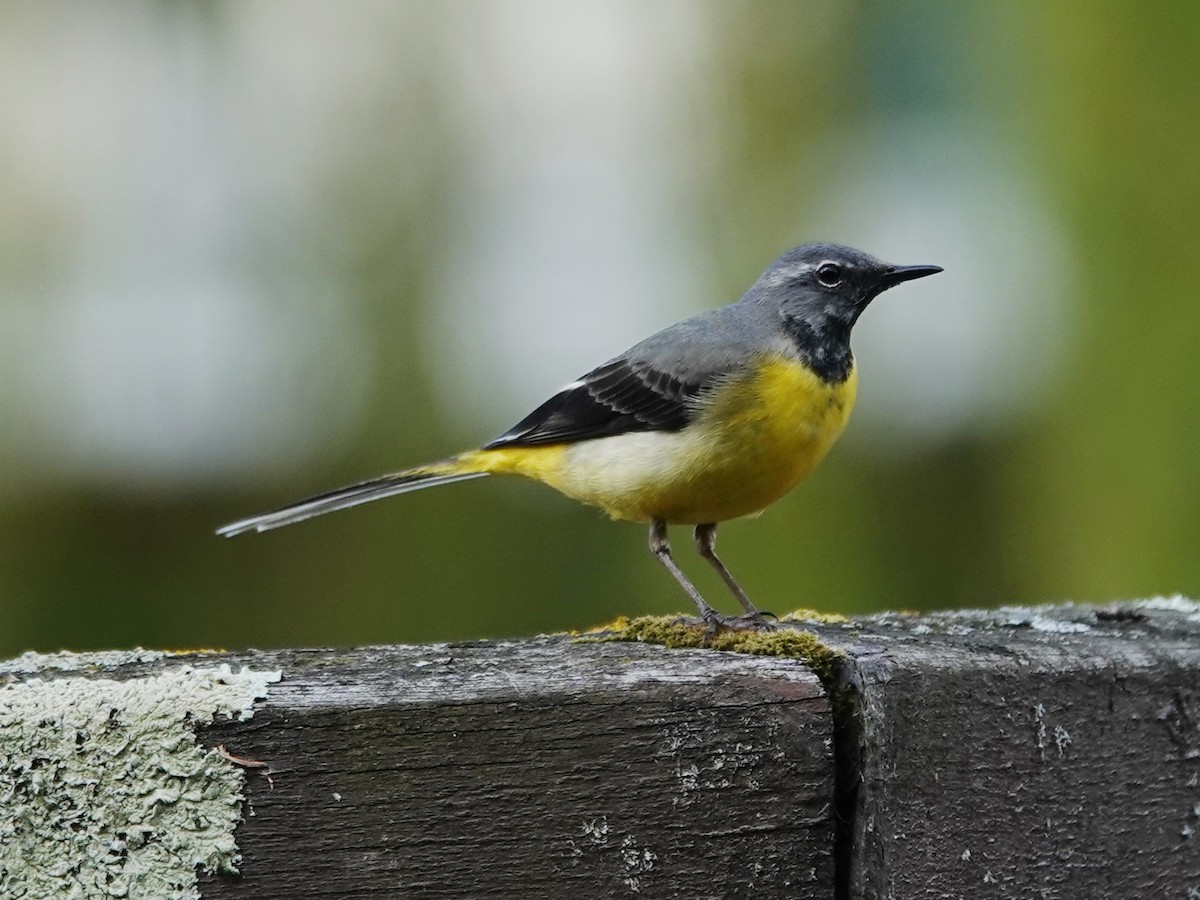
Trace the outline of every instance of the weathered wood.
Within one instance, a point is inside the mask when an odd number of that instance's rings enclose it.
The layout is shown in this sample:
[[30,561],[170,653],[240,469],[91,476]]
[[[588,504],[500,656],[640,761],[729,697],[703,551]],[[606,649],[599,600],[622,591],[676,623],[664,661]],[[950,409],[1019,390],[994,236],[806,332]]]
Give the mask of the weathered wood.
[[848,652],[840,677],[857,688],[860,712],[839,735],[845,819],[853,823],[849,843],[850,865],[843,896],[858,898],[1100,898],[1200,897],[1200,706],[1200,605],[1180,599],[1102,608],[1075,606],[871,617],[839,626],[813,625],[823,640]]
[[[88,884],[77,896],[230,897],[804,897],[906,900],[952,898],[1200,897],[1200,604],[1175,598],[1106,608],[1067,606],[799,622],[818,637],[755,635],[723,640],[762,652],[807,655],[826,686],[798,660],[684,648],[700,634],[649,619],[619,633],[670,641],[673,649],[636,643],[580,644],[568,639],[327,651],[173,655],[146,653],[28,657],[0,664],[0,801],[11,814],[0,820],[0,896],[69,896],[44,885]],[[233,836],[242,855],[239,876],[221,872],[234,860]],[[34,890],[22,865],[46,869]],[[232,834],[244,777],[243,821]]]
[[831,716],[819,681],[799,662],[629,644],[575,644],[562,637],[523,642],[386,648],[350,652],[304,651],[205,656],[90,670],[87,677],[132,678],[171,664],[222,662],[283,673],[248,721],[222,721],[202,731],[202,740],[238,757],[269,763],[269,779],[258,769],[247,769],[245,818],[235,834],[242,856],[239,875],[213,874],[200,879],[204,898],[645,896],[679,898],[762,897],[827,897],[833,874]]

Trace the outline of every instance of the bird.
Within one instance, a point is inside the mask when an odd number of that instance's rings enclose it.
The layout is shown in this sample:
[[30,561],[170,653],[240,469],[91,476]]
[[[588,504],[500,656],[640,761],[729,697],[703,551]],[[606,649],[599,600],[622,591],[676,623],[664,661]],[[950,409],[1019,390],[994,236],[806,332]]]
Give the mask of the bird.
[[[860,315],[879,294],[904,282],[944,271],[935,265],[891,265],[859,250],[835,244],[811,243],[788,250],[771,263],[740,299],[666,327],[568,384],[509,429],[476,449],[313,496],[218,528],[219,536],[274,529],[326,513],[403,493],[488,476],[518,476],[543,483],[577,501],[600,509],[612,518],[649,524],[649,548],[695,605],[700,617],[689,621],[709,628],[770,630],[776,625],[752,602],[715,552],[716,529],[720,522],[758,514],[811,474],[844,430],[856,399],[858,375],[849,337]],[[711,607],[674,559],[668,539],[668,525],[692,525],[698,554],[714,568],[744,612],[730,617]]]

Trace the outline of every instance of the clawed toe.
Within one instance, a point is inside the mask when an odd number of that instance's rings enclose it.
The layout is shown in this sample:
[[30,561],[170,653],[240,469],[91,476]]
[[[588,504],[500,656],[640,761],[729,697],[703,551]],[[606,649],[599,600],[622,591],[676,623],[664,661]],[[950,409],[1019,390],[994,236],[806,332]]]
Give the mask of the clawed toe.
[[738,616],[726,617],[721,617],[722,621],[718,627],[731,630],[775,631],[781,626],[777,622],[778,617],[768,612],[756,612]]
[[701,617],[680,616],[674,620],[674,624],[690,628],[703,627],[711,638],[722,631],[774,631],[782,627],[775,621],[770,620],[777,618],[771,613],[758,612],[734,616],[724,615],[710,609]]

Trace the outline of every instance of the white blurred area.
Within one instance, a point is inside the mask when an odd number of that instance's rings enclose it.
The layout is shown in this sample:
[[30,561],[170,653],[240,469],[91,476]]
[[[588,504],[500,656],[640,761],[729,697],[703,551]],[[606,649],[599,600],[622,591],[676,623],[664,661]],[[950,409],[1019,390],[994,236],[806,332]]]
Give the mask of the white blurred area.
[[721,298],[711,297],[712,273],[697,252],[695,223],[686,220],[690,192],[702,189],[716,152],[715,123],[705,117],[703,97],[713,89],[706,67],[710,21],[696,4],[616,2],[558,3],[524,0],[478,6],[450,49],[448,76],[454,86],[465,173],[452,199],[461,222],[456,245],[444,257],[439,301],[429,308],[438,358],[459,360],[436,379],[446,408],[464,416],[463,430],[485,440],[508,427],[561,386],[645,336]]
[[367,79],[357,45],[371,35],[328,26],[315,5],[296,17],[284,7],[246,6],[216,25],[200,4],[6,4],[0,12],[0,204],[7,212],[0,227],[0,401],[6,424],[0,448],[23,479],[3,481],[6,489],[21,489],[40,475],[85,477],[130,486],[202,482],[294,464],[343,438],[362,412],[374,348],[360,311],[313,255],[323,240],[314,188],[344,161],[338,105]]
[[[464,96],[468,120],[465,249],[451,256],[443,303],[434,306],[441,357],[465,362],[444,374],[445,404],[498,428],[508,424],[494,412],[499,392],[511,394],[519,414],[568,381],[670,321],[735,297],[716,296],[705,260],[685,242],[694,234],[677,215],[714,166],[719,124],[679,113],[702,109],[710,33],[674,6],[587,5],[588,16],[561,5],[542,18],[483,16],[469,36]],[[797,163],[833,173],[818,196],[798,197],[795,234],[780,235],[781,244],[812,239],[849,243],[898,263],[935,263],[947,272],[886,296],[865,317],[854,342],[866,379],[857,416],[867,452],[918,451],[924,445],[1011,422],[1038,405],[1047,374],[1070,352],[1063,342],[1070,282],[1069,256],[1046,211],[1003,157],[982,120],[936,113],[870,117],[858,129],[830,134],[822,151]],[[766,248],[752,266],[766,267],[776,248]]]
[[1072,257],[1064,236],[1027,182],[995,148],[1002,142],[980,121],[967,115],[920,114],[873,121],[870,129],[835,135],[814,163],[838,171],[819,201],[820,215],[842,239],[897,264],[937,264],[946,270],[936,276],[882,295],[861,318],[853,338],[860,371],[859,400],[850,439],[870,453],[918,452],[924,446],[1012,425],[1039,408],[1054,372],[1070,359],[1068,299],[1074,294]]
[[[448,131],[460,176],[442,198],[451,222],[422,329],[445,413],[482,441],[521,416],[561,384],[674,319],[734,297],[718,296],[689,200],[712,176],[722,125],[708,116],[715,6],[687,3],[513,1],[492,3],[12,4],[0,7],[0,320],[0,454],[24,478],[0,480],[6,491],[62,475],[131,487],[257,479],[352,442],[365,414],[382,342],[330,254],[348,238],[324,188],[352,169],[375,167],[389,203],[425,189],[444,149],[429,133]],[[827,158],[795,162],[831,167],[823,197],[797,199],[797,226],[748,264],[755,272],[788,243],[811,238],[847,241],[900,262],[941,264],[947,273],[884,297],[865,317],[855,347],[864,365],[865,446],[910,447],[1012,419],[1038,400],[1035,376],[1053,362],[1069,265],[1036,200],[1016,187],[1020,175],[987,163],[982,134],[917,124],[907,131],[865,118],[863,134],[837,136]],[[378,127],[379,108],[391,110],[390,127]]]

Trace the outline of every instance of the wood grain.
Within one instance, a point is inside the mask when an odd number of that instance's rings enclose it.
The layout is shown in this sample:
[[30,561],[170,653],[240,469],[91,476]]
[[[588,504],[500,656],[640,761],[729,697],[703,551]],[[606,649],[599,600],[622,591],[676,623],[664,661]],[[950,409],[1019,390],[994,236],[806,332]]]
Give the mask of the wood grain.
[[827,897],[832,877],[832,796],[831,719],[819,682],[799,663],[700,651],[672,651],[653,646],[574,644],[563,638],[521,642],[380,649],[343,654],[325,652],[258,654],[240,658],[257,668],[281,668],[285,677],[250,721],[210,728],[203,738],[242,756],[269,762],[271,782],[250,772],[246,819],[236,835],[244,856],[240,876],[213,876],[203,881],[204,898],[387,897]]
[[1200,895],[1200,756],[1200,606],[1176,601],[1102,608],[1071,606],[863,618],[839,627],[815,626],[821,637],[848,652],[841,677],[858,688],[860,709],[850,730],[839,734],[846,817],[853,824],[841,897],[905,900],[920,898],[1187,898]]
[[[203,875],[203,898],[580,898],[603,897],[921,900],[936,898],[1193,898],[1200,890],[1200,604],[1176,598],[1108,607],[1060,606],[796,622],[820,640],[786,644],[816,653],[826,686],[800,660],[636,643],[579,643],[566,638],[407,647],[169,655],[141,652],[24,658],[0,664],[0,684],[58,677],[132,679],[183,666],[243,665],[282,673],[246,721],[224,721],[200,730],[198,739],[247,762],[244,818],[235,835],[243,858],[239,875]],[[640,633],[672,639],[671,623],[650,620]],[[773,637],[758,635],[751,644],[771,653]]]

